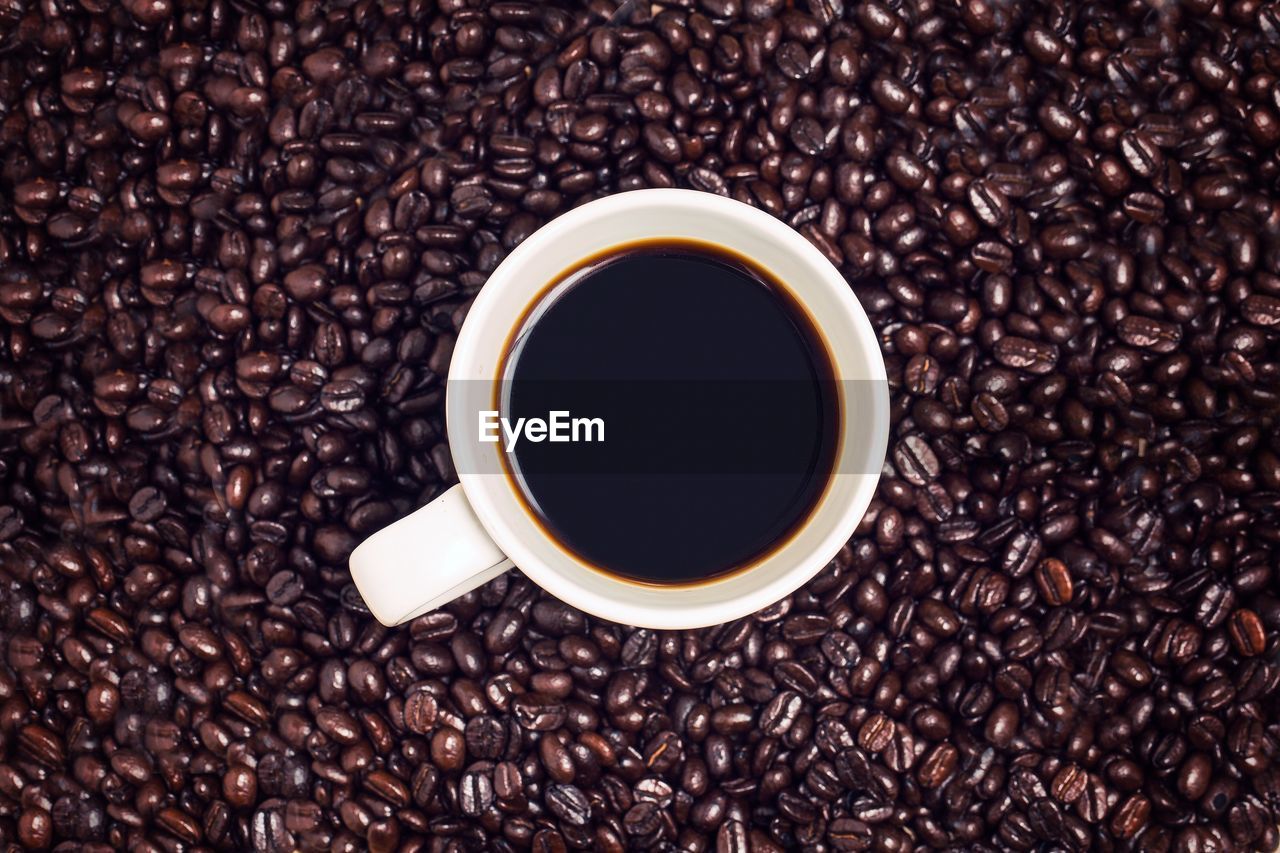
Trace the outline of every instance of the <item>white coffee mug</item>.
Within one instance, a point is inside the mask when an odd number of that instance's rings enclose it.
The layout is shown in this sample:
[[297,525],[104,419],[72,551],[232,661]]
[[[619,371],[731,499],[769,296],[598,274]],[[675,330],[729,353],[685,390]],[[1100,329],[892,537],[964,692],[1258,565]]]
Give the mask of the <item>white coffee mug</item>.
[[[872,497],[884,459],[889,428],[889,398],[884,365],[874,330],[845,280],[815,247],[784,223],[748,205],[716,195],[685,190],[653,188],[604,197],[561,215],[524,240],[493,272],[472,305],[453,351],[446,398],[446,424],[460,482],[427,505],[367,538],[350,556],[354,582],[374,616],[386,626],[401,623],[441,606],[515,566],[556,597],[588,613],[624,624],[663,629],[697,628],[733,620],[766,607],[790,594],[827,565],[855,530]],[[750,258],[779,280],[818,325],[842,390],[839,449],[831,480],[803,525],[779,546],[745,569],[695,585],[668,586],[637,583],[585,564],[557,542],[530,515],[510,478],[499,473],[499,446],[455,439],[475,430],[473,405],[459,389],[496,388],[507,342],[546,286],[586,259],[614,247],[656,238],[684,238],[718,245]]]

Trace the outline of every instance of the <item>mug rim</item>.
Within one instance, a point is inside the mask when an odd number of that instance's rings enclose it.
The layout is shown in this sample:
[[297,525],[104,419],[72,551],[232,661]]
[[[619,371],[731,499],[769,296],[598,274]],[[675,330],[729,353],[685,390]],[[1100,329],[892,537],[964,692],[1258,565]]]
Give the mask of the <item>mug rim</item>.
[[[808,240],[781,221],[755,208],[726,197],[685,189],[642,189],[607,196],[581,205],[544,224],[504,258],[476,297],[455,342],[446,391],[446,425],[450,431],[466,428],[463,410],[448,389],[476,379],[497,383],[504,353],[481,339],[508,341],[514,329],[494,327],[494,310],[518,282],[518,273],[528,258],[550,245],[573,240],[572,230],[595,217],[614,216],[639,207],[694,209],[709,216],[726,217],[767,238],[788,255],[807,262],[820,273],[815,284],[833,293],[853,327],[860,359],[874,385],[870,395],[871,411],[858,413],[859,436],[869,446],[867,473],[851,474],[833,470],[821,496],[797,533],[815,524],[827,525],[820,542],[797,554],[777,576],[711,602],[690,602],[688,585],[652,586],[661,602],[642,602],[633,594],[643,586],[589,566],[622,596],[611,599],[583,586],[564,569],[539,556],[525,541],[530,536],[551,542],[560,563],[588,568],[530,516],[510,477],[459,471],[459,480],[480,524],[512,562],[545,590],[585,612],[629,624],[662,629],[685,629],[721,623],[753,613],[785,597],[811,578],[833,558],[854,531],[874,493],[887,446],[889,419],[886,373],[875,332],[844,277]],[[837,515],[827,508],[838,477],[859,477],[853,495]],[[815,314],[812,318],[828,349],[840,381],[840,357],[827,320]],[[712,578],[695,586],[698,590],[714,589],[719,582],[740,585],[757,570],[751,567],[722,579]],[[703,238],[654,231],[650,238]],[[619,247],[646,238],[632,234],[615,242]],[[787,282],[793,296],[805,305],[804,294]],[[519,522],[513,525],[508,515],[514,505]],[[852,418],[842,404],[841,423]],[[790,542],[778,548],[781,555],[793,547]],[[516,315],[521,317],[530,306],[522,305]]]

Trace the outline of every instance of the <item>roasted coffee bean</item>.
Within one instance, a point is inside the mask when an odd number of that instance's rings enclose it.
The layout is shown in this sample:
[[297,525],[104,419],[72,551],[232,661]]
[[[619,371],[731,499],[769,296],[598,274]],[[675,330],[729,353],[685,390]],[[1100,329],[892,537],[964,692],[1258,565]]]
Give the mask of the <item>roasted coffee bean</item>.
[[1068,603],[1072,600],[1074,589],[1070,571],[1062,561],[1054,558],[1049,558],[1041,561],[1036,571],[1035,578],[1042,597],[1047,605],[1060,606]]
[[904,385],[912,394],[925,395],[932,394],[937,386],[942,372],[937,361],[926,355],[917,353],[908,363],[904,371]]
[[1149,800],[1140,794],[1134,794],[1127,799],[1118,806],[1111,820],[1111,828],[1115,835],[1121,838],[1129,838],[1135,835],[1144,828],[1148,820],[1151,806]]
[[1280,325],[1280,298],[1261,294],[1254,294],[1245,298],[1241,306],[1241,314],[1246,321],[1259,326],[1268,327]]
[[590,821],[592,812],[590,801],[580,789],[572,785],[564,784],[551,785],[546,794],[547,807],[559,819],[569,826],[582,827]]
[[893,455],[895,464],[903,478],[914,485],[921,486],[936,478],[940,471],[940,463],[926,439],[921,436],[908,436],[895,447]]
[[458,804],[462,813],[470,817],[478,817],[493,803],[495,796],[492,782],[488,771],[472,769],[464,773],[459,784]]
[[129,502],[129,512],[133,518],[144,523],[156,521],[165,512],[166,500],[163,494],[157,489],[153,487],[144,487],[134,494]]
[[1262,621],[1254,611],[1242,608],[1236,611],[1228,621],[1229,629],[1232,641],[1238,653],[1246,657],[1261,654],[1266,649],[1266,633]]
[[418,734],[427,734],[432,730],[436,722],[437,714],[437,702],[434,696],[425,690],[417,690],[406,697],[403,703],[404,726],[411,732]]
[[1009,415],[1003,403],[992,394],[984,392],[975,396],[971,404],[971,410],[975,421],[981,429],[993,432],[1001,432],[1009,425]]
[[1156,352],[1164,353],[1173,352],[1181,336],[1181,329],[1174,324],[1136,315],[1127,315],[1117,325],[1117,336],[1125,343],[1131,346],[1150,349]]
[[958,756],[957,750],[949,744],[936,745],[924,758],[917,769],[917,779],[924,788],[935,788],[941,786],[951,775],[955,769]]
[[556,729],[564,722],[566,714],[564,705],[549,698],[542,697],[536,694],[522,694],[514,700],[512,707],[515,719],[522,727],[534,731],[544,732]]
[[993,351],[994,358],[1004,366],[1037,374],[1044,374],[1050,372],[1056,363],[1057,353],[1054,346],[1019,337],[1007,336],[996,341]]
[[1080,797],[1084,791],[1087,781],[1086,775],[1081,768],[1073,764],[1066,764],[1054,777],[1051,784],[1051,794],[1058,801],[1065,804],[1070,804]]
[[885,749],[893,736],[894,728],[893,723],[884,714],[875,714],[868,718],[862,725],[858,734],[858,743],[866,752],[877,753]]
[[969,205],[980,221],[993,228],[1002,224],[1008,219],[1010,208],[1008,198],[993,182],[980,178],[969,183],[968,196]]
[[875,838],[874,830],[871,824],[863,820],[849,817],[841,817],[831,822],[827,829],[827,838],[833,850],[842,851],[862,851],[871,849]]

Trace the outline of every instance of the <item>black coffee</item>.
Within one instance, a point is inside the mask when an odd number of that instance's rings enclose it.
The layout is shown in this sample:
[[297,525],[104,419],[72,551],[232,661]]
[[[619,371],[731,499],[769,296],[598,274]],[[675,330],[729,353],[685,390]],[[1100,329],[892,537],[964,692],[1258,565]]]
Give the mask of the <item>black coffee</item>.
[[510,470],[534,515],[564,547],[595,567],[639,581],[664,584],[697,582],[745,567],[781,543],[808,517],[830,478],[839,437],[839,396],[829,357],[809,318],[778,283],[730,252],[699,242],[637,243],[592,259],[554,284],[532,310],[508,349],[499,411],[509,426],[542,422],[545,426],[504,443]]

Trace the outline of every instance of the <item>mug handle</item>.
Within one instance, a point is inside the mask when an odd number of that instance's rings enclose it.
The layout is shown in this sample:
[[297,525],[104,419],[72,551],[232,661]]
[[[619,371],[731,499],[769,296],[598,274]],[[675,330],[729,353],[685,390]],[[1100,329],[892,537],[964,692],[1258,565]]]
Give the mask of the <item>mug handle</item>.
[[443,605],[494,578],[513,566],[480,524],[460,484],[453,486],[428,504],[365,539],[350,555],[349,565],[354,582],[369,609],[378,621],[388,627],[402,623]]

